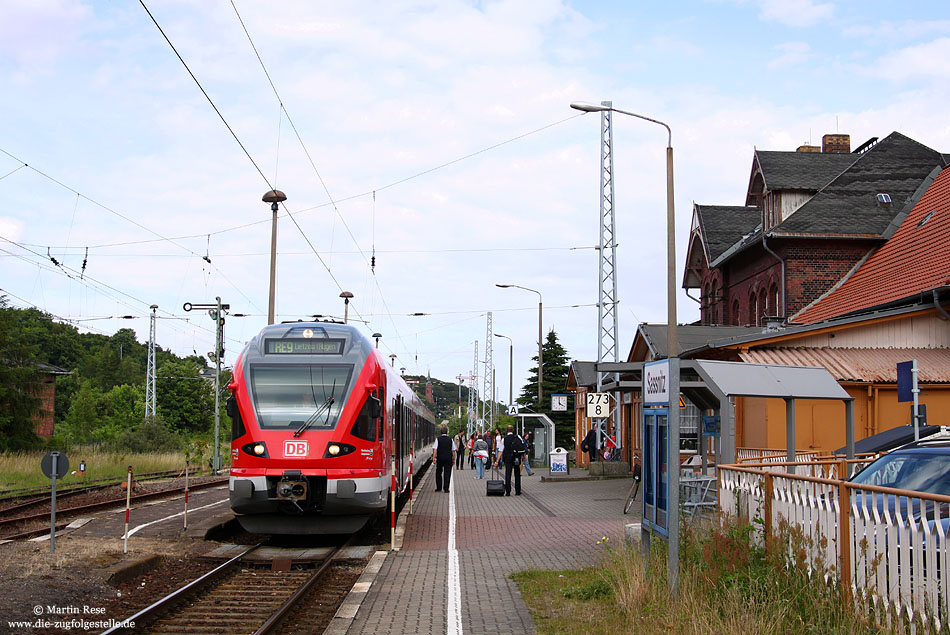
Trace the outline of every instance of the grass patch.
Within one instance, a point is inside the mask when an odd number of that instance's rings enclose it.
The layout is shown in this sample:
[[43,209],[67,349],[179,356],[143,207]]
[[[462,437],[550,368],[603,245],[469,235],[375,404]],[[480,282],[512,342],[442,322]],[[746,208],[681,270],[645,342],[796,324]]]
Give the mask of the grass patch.
[[613,634],[625,631],[621,628],[623,616],[617,606],[612,585],[599,566],[581,570],[555,571],[530,570],[513,574],[513,578],[519,586],[523,599],[530,608],[538,635],[561,633],[581,635],[592,634]]
[[757,635],[805,635],[829,633],[851,635],[892,632],[876,625],[870,615],[857,614],[854,608],[840,599],[838,588],[823,581],[829,570],[818,563],[806,563],[802,557],[802,535],[784,526],[768,551],[752,538],[752,527],[740,521],[726,521],[722,526],[716,525],[681,532],[680,588],[677,596],[670,594],[667,573],[666,543],[654,538],[650,555],[641,554],[638,546],[623,546],[617,549],[605,548],[599,566],[576,571],[528,571],[513,575],[540,633],[633,633],[642,634],[677,633],[701,635],[725,633],[753,633]]
[[[140,474],[177,469],[183,470],[185,465],[185,453],[136,454],[75,449],[67,455],[69,460],[69,472],[63,479],[57,479],[57,484],[65,487],[87,481],[103,479],[121,479],[127,474],[128,466],[132,465],[134,474]],[[35,453],[12,453],[0,454],[0,493],[27,488],[49,487],[50,479],[43,475],[40,465],[45,452]],[[86,463],[85,477],[78,473],[79,464],[83,459]]]

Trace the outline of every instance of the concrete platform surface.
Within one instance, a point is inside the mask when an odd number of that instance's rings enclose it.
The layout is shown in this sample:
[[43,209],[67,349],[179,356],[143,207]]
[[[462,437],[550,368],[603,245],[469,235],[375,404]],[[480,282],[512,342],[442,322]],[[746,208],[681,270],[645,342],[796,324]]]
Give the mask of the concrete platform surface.
[[523,496],[486,497],[484,480],[473,479],[473,470],[454,471],[450,493],[436,492],[431,468],[417,489],[413,514],[407,518],[402,550],[387,554],[345,632],[355,634],[451,633],[456,634],[533,633],[534,627],[527,608],[509,574],[526,569],[569,569],[586,567],[599,562],[603,549],[595,543],[605,535],[618,544],[623,538],[625,525],[640,519],[621,512],[631,482],[625,479],[554,482],[540,482],[547,470],[536,470],[535,476],[522,478]]

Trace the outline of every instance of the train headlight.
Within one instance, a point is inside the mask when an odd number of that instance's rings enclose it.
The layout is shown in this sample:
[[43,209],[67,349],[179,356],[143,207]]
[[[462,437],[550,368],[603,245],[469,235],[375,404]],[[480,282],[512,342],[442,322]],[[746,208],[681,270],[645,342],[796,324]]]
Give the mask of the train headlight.
[[356,448],[350,444],[331,442],[333,443],[329,443],[323,456],[323,458],[332,458],[346,455],[355,452]]
[[240,448],[243,452],[252,456],[262,458],[269,458],[269,456],[265,442],[253,442],[244,445]]

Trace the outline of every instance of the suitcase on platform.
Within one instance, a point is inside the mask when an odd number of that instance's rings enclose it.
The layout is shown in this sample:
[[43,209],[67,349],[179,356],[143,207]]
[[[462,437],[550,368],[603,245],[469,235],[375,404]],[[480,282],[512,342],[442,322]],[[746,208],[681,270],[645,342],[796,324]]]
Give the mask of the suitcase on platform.
[[498,475],[497,469],[493,468],[492,473],[493,479],[486,481],[486,496],[504,496],[504,480],[497,479]]

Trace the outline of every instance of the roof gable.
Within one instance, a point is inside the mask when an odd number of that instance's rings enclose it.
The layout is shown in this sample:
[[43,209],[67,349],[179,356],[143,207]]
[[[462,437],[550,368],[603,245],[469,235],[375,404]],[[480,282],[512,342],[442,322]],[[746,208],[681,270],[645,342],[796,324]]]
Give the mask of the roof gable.
[[893,237],[870,256],[854,273],[828,294],[794,316],[795,321],[808,324],[885,304],[913,296],[950,283],[950,170],[943,169],[900,225]]
[[761,220],[761,211],[759,207],[743,206],[723,206],[694,204],[694,211],[698,219],[703,242],[707,253],[708,261],[713,263],[732,246],[738,242],[745,236],[755,231]]

